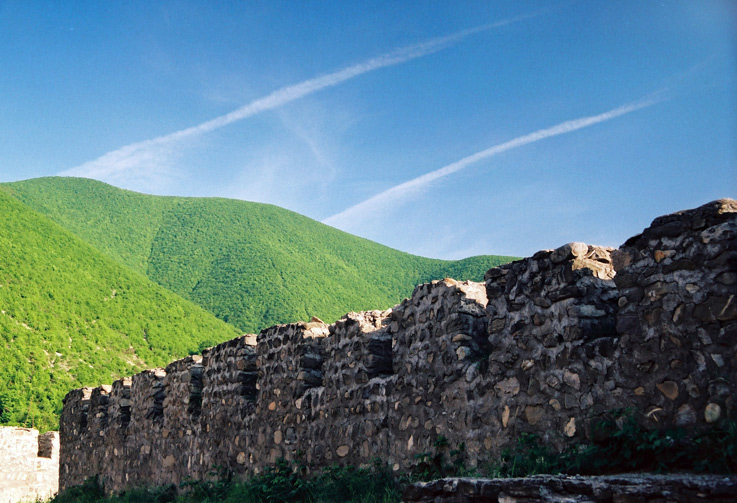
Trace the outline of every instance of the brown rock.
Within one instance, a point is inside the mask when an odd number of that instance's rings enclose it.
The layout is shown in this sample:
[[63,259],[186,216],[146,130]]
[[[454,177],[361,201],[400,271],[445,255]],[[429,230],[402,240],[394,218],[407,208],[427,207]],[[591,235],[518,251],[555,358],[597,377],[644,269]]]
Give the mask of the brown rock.
[[656,387],[670,400],[674,400],[679,396],[678,386],[676,382],[670,381],[664,381],[664,382],[656,384]]
[[341,445],[336,449],[336,453],[339,457],[343,457],[347,456],[350,451],[350,447],[347,445]]
[[530,406],[528,405],[525,409],[525,414],[527,422],[531,425],[535,425],[539,422],[543,415],[544,409],[540,406]]
[[550,256],[551,261],[555,263],[560,263],[570,259],[581,257],[585,256],[588,252],[589,248],[585,243],[577,242],[573,242],[564,245],[554,250]]
[[508,395],[515,396],[519,393],[520,389],[520,385],[519,380],[515,377],[505,379],[497,383],[494,387],[498,394],[503,395]]
[[571,417],[567,423],[564,430],[566,436],[571,437],[575,436],[576,430],[576,422],[574,417]]
[[656,262],[660,262],[666,258],[669,258],[675,255],[675,250],[655,250],[653,255]]
[[163,459],[163,466],[166,468],[171,468],[176,462],[176,458],[172,455],[170,454]]
[[464,360],[468,358],[471,354],[472,352],[470,348],[466,346],[461,346],[456,349],[456,353],[458,360]]
[[510,416],[510,407],[505,405],[502,414],[501,422],[502,420],[502,425],[505,429],[508,425]]
[[465,334],[458,334],[453,337],[451,341],[454,343],[458,343],[469,342],[473,340],[474,339],[470,336]]

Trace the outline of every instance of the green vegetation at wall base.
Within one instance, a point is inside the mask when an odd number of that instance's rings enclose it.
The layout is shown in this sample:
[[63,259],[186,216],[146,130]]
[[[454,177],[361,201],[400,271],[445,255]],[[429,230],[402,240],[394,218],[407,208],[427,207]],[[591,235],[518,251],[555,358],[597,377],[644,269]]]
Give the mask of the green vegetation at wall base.
[[97,479],[89,479],[84,485],[70,489],[48,503],[140,503],[147,502],[166,503],[265,502],[272,503],[288,501],[305,503],[338,502],[381,503],[400,502],[403,488],[409,483],[448,477],[474,477],[497,478],[522,477],[541,474],[597,475],[639,472],[683,472],[729,474],[737,473],[737,422],[725,420],[702,432],[688,432],[682,429],[648,430],[640,427],[632,410],[611,412],[609,416],[595,424],[595,442],[572,445],[562,453],[556,453],[542,443],[536,434],[521,434],[516,445],[505,450],[500,459],[488,461],[473,469],[467,466],[467,455],[463,446],[451,447],[443,436],[438,436],[432,451],[418,455],[414,467],[407,473],[397,475],[385,464],[378,460],[370,467],[340,466],[334,465],[309,473],[303,463],[280,460],[260,474],[245,481],[235,481],[230,473],[215,469],[210,481],[187,481],[179,487],[139,488],[106,499]]
[[299,463],[290,463],[282,459],[262,473],[246,481],[236,482],[229,476],[221,472],[211,481],[197,482],[191,481],[183,483],[179,488],[172,486],[153,488],[138,488],[107,498],[97,479],[89,479],[81,486],[71,488],[53,499],[49,503],[281,503],[397,503],[401,501],[400,483],[394,478],[390,468],[377,461],[371,467],[330,466],[308,476],[304,467]]
[[553,451],[535,434],[521,434],[515,446],[505,449],[500,459],[485,464],[480,472],[489,477],[517,477],[541,474],[561,474],[600,475],[635,472],[652,472],[656,473],[679,472],[730,474],[737,474],[737,423],[726,418],[705,431],[693,432],[683,428],[659,429],[645,429],[639,423],[633,410],[616,410],[593,425],[593,440],[585,443],[573,444],[561,453]]

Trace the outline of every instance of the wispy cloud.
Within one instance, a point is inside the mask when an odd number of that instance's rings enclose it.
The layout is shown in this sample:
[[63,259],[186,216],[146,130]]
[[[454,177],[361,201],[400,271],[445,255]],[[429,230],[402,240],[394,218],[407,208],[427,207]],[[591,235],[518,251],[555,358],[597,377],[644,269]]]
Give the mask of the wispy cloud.
[[390,188],[339,213],[324,219],[323,223],[333,226],[345,228],[354,225],[359,221],[372,217],[379,211],[385,211],[388,206],[406,203],[412,196],[419,194],[435,181],[448,176],[476,163],[490,158],[498,154],[551,137],[568,133],[619,117],[641,109],[646,108],[666,99],[663,93],[657,93],[640,101],[624,105],[600,114],[566,121],[549,128],[542,129],[494,146],[466,157],[460,160],[418,177]]
[[274,109],[324,89],[332,87],[364,74],[383,68],[400,64],[440,51],[471,35],[540,15],[548,10],[544,10],[475,27],[446,36],[432,39],[416,44],[400,48],[385,54],[344,68],[334,72],[281,88],[229,113],[191,127],[151,139],[130,144],[105,154],[98,158],[61,172],[61,176],[78,176],[98,179],[124,185],[125,180],[143,176],[152,179],[162,179],[172,175],[168,165],[169,160],[178,153],[176,147],[180,142],[226,126],[263,112]]

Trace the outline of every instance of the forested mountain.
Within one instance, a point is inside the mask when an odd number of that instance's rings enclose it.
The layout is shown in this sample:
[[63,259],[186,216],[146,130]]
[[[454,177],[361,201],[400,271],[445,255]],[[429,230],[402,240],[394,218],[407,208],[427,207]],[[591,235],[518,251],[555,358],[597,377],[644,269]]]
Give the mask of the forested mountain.
[[290,211],[270,205],[215,198],[191,198],[150,196],[124,190],[88,179],[54,177],[36,179],[0,185],[24,204],[42,213],[107,255],[145,275],[153,281],[190,300],[243,331],[254,332],[274,324],[310,319],[313,315],[331,322],[349,311],[388,308],[406,298],[417,284],[446,277],[480,280],[490,267],[509,261],[511,257],[483,256],[457,261],[442,261],[410,255],[340,231]]
[[62,398],[70,389],[84,385],[98,385],[139,370],[163,365],[190,352],[239,335],[235,328],[219,320],[204,310],[154,283],[144,276],[116,262],[58,225],[9,196],[4,190],[0,190],[0,377],[0,424],[20,424],[44,429],[55,428]]

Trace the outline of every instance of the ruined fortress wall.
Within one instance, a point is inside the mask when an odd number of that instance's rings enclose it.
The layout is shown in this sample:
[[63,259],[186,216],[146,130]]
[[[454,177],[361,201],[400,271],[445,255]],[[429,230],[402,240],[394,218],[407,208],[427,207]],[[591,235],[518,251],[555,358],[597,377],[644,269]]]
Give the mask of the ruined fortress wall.
[[214,466],[241,476],[260,471],[280,458],[321,466],[336,463],[366,464],[378,457],[398,470],[411,467],[420,453],[432,451],[435,440],[442,434],[452,447],[464,443],[471,463],[496,456],[523,432],[538,433],[546,443],[558,448],[590,437],[592,421],[614,408],[632,407],[645,426],[704,428],[724,417],[735,417],[737,354],[736,266],[737,202],[726,200],[663,218],[618,250],[573,243],[488,271],[485,284],[446,280],[418,286],[410,297],[391,310],[349,314],[331,326],[316,320],[268,328],[259,334],[255,347],[248,336],[228,341],[195,356],[97,388],[74,390],[66,397],[61,423],[61,488],[77,484],[96,474],[110,492],[136,485],[173,483],[210,477]]
[[[385,456],[390,446],[388,423],[392,382],[392,340],[385,325],[388,312],[373,311],[365,313],[350,313],[329,328],[329,337],[324,338],[323,386],[310,389],[297,405],[303,413],[300,421],[307,425],[305,432],[307,461],[325,465],[336,462],[349,463],[358,465],[368,463],[374,458]],[[312,442],[314,438],[325,439],[319,443]]]
[[588,418],[621,404],[610,397],[616,385],[612,379],[611,367],[616,359],[614,352],[618,343],[615,330],[616,287],[611,279],[614,275],[609,249],[577,243],[571,243],[555,250],[539,252],[532,257],[490,270],[486,276],[491,354],[488,361],[487,379],[495,392],[500,432],[495,440],[499,447],[507,445],[522,432],[537,433],[548,443],[561,447],[569,439],[579,439],[589,433],[583,430],[590,422]]
[[488,355],[485,312],[486,294],[482,284],[446,280],[418,286],[411,297],[393,310],[390,317],[389,330],[393,339],[393,353],[396,375],[389,420],[390,438],[390,459],[396,468],[406,469],[416,462],[415,454],[434,451],[433,444],[439,435],[445,436],[453,446],[465,442],[471,454],[478,449],[478,435],[487,430],[480,418],[491,410],[480,411],[486,391],[479,383],[484,360]]
[[[726,414],[734,417],[737,393],[737,265],[737,200],[719,200],[695,209],[658,218],[643,233],[628,240],[614,255],[618,272],[614,279],[619,291],[617,329],[619,336],[620,387],[637,408],[659,421],[686,427],[700,427],[717,421]],[[645,381],[640,377],[644,374],[650,378]]]
[[70,391],[63,400],[64,404],[60,419],[60,462],[59,479],[60,489],[81,484],[88,477],[96,474],[89,468],[81,469],[71,463],[89,467],[92,451],[88,446],[91,436],[88,426],[89,404],[92,388],[82,388]]
[[256,350],[245,336],[226,342],[204,352],[202,364],[204,368],[202,398],[202,410],[200,418],[200,435],[203,445],[199,452],[200,456],[196,461],[197,475],[191,471],[186,474],[194,478],[205,478],[215,465],[238,474],[247,461],[245,452],[250,452],[247,446],[248,438],[244,433],[251,426],[247,419],[252,417],[256,406],[258,369],[256,363]]
[[21,501],[34,501],[48,498],[56,494],[58,489],[59,449],[59,438],[57,432],[51,432],[41,435],[36,429],[9,427],[0,427],[0,455],[3,459],[0,463],[0,503],[17,503]]

